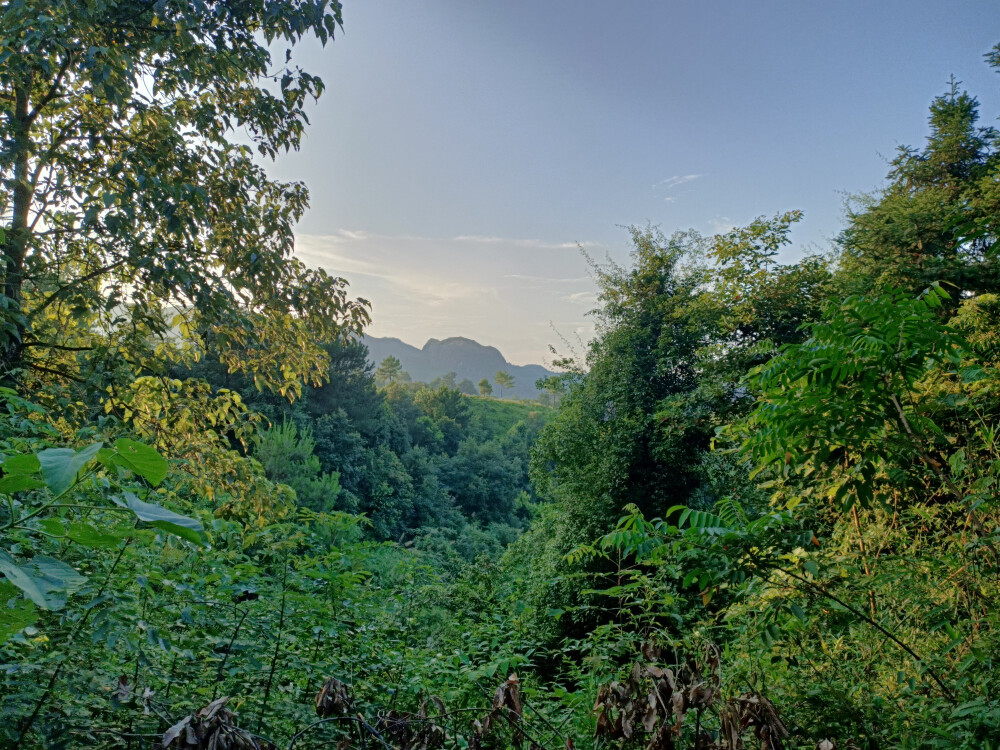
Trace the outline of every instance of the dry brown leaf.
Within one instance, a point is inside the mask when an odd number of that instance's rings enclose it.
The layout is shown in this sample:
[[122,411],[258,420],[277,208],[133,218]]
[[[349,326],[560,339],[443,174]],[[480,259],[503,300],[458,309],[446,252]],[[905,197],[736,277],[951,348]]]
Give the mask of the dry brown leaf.
[[229,697],[222,697],[201,708],[169,728],[162,738],[162,747],[166,748],[171,746],[188,750],[273,750],[274,746],[267,742],[258,740],[248,732],[235,725],[236,715],[226,707]]
[[315,699],[316,714],[321,718],[326,718],[337,715],[347,715],[351,710],[353,702],[346,685],[334,677],[328,677],[324,682]]

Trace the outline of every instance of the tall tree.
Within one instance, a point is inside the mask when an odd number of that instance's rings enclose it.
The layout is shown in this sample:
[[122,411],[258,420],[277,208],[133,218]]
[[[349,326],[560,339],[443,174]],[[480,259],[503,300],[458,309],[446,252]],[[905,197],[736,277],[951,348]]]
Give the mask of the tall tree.
[[[1,216],[10,218],[0,235],[0,377],[10,378],[26,368],[73,377],[103,369],[121,359],[155,370],[153,350],[171,349],[178,330],[196,352],[212,346],[229,369],[253,374],[258,386],[288,393],[303,379],[319,381],[326,366],[321,343],[360,329],[368,317],[365,303],[347,300],[345,281],[308,268],[292,256],[292,227],[308,203],[304,185],[269,180],[253,153],[269,158],[298,147],[306,122],[305,105],[323,91],[322,81],[291,64],[291,48],[307,34],[327,43],[342,19],[338,0],[252,0],[237,3],[214,0],[29,0],[0,6],[0,140]],[[286,47],[282,61],[272,60],[271,50]]]
[[514,377],[507,371],[502,370],[497,372],[494,378],[494,382],[500,387],[500,398],[503,398],[503,389],[506,388],[511,389],[514,384]]
[[[849,292],[901,286],[916,294],[937,280],[960,292],[979,293],[1000,291],[1000,224],[1000,135],[993,127],[980,127],[978,101],[953,83],[948,93],[933,100],[929,116],[930,133],[923,148],[902,147],[892,163],[888,186],[877,194],[860,197],[849,212],[849,224],[840,238],[844,249],[842,282]],[[952,306],[957,305],[962,295],[952,294]]]
[[403,371],[401,361],[394,356],[390,355],[381,362],[375,376],[378,383],[383,386],[391,384],[399,380]]

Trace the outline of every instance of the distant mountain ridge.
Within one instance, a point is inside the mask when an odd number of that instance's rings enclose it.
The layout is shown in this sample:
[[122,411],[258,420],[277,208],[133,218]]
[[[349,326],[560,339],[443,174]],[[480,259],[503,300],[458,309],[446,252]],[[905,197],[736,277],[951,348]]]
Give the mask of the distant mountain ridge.
[[376,366],[389,356],[393,356],[400,360],[403,368],[416,381],[429,382],[450,372],[456,372],[458,382],[466,378],[477,384],[485,376],[494,388],[494,395],[499,395],[499,390],[494,381],[495,374],[500,370],[508,371],[514,378],[514,388],[504,390],[505,398],[509,394],[521,398],[535,398],[539,393],[534,384],[537,379],[555,374],[539,364],[520,366],[509,363],[497,348],[462,337],[453,337],[440,340],[432,338],[425,343],[422,349],[408,344],[396,338],[383,338],[364,336],[361,341],[368,347],[370,361]]

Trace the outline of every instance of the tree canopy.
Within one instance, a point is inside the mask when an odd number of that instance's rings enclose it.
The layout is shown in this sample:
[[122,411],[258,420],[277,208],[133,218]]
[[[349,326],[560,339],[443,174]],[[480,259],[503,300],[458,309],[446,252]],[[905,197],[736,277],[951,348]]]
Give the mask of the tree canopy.
[[[1,238],[0,370],[8,381],[22,371],[81,378],[115,369],[119,360],[154,372],[166,351],[189,357],[212,347],[231,370],[252,373],[258,385],[286,393],[296,391],[301,380],[318,381],[325,370],[321,343],[358,331],[368,319],[365,304],[347,299],[345,281],[306,267],[292,255],[292,228],[308,203],[303,185],[269,180],[253,153],[270,158],[299,145],[306,119],[304,107],[324,90],[321,81],[291,63],[291,48],[307,34],[327,43],[341,22],[341,4],[324,0],[255,0],[238,4],[197,0],[103,0],[84,2],[6,3],[0,11],[0,137],[5,145],[0,158],[0,214],[11,219]],[[250,143],[241,142],[237,134],[250,133]],[[284,60],[271,58],[284,45]]]

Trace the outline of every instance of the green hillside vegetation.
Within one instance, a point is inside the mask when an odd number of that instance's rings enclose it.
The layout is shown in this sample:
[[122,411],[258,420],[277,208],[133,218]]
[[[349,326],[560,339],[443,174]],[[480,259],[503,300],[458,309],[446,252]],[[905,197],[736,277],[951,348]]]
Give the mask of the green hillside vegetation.
[[474,418],[479,419],[482,423],[494,425],[493,430],[498,433],[510,430],[521,422],[531,425],[543,426],[549,422],[554,415],[554,410],[550,407],[544,406],[534,402],[517,402],[506,399],[474,397],[470,399],[469,406]]
[[[833,254],[782,262],[801,214],[791,210],[712,237],[633,226],[628,263],[596,265],[598,330],[585,355],[549,384],[558,408],[469,395],[455,382],[411,383],[395,365],[375,372],[357,338],[369,320],[367,302],[349,299],[345,281],[305,267],[292,254],[292,228],[307,204],[303,186],[272,181],[253,159],[297,147],[305,126],[304,103],[322,92],[322,82],[295,68],[273,86],[267,42],[293,47],[306,35],[328,43],[341,28],[339,3],[107,2],[8,3],[0,7],[0,126],[4,139],[0,298],[0,746],[13,748],[394,749],[853,750],[1000,747],[1000,443],[1000,134],[980,125],[977,100],[954,87],[932,103],[926,144],[898,151],[882,191],[854,200]],[[1000,44],[987,61],[1000,69]]]

